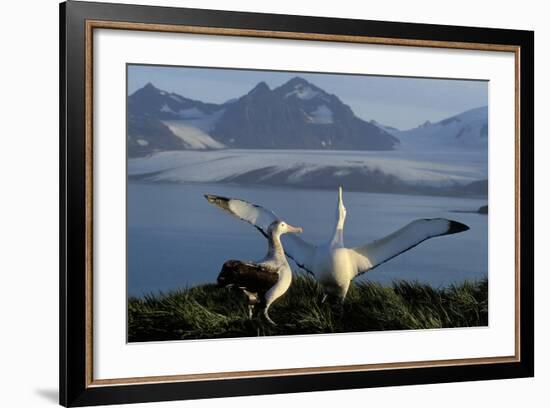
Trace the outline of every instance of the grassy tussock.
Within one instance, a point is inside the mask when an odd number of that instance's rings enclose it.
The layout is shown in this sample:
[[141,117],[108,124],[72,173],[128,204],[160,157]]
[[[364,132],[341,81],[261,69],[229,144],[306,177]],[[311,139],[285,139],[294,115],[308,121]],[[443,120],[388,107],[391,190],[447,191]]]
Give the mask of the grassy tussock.
[[128,320],[129,342],[240,337],[370,331],[486,326],[488,322],[488,281],[470,282],[437,290],[424,284],[399,281],[388,287],[369,282],[356,284],[351,287],[342,309],[322,302],[322,290],[314,280],[308,277],[299,276],[295,278],[289,291],[270,308],[270,316],[278,325],[272,326],[260,316],[249,320],[243,295],[236,289],[222,289],[212,285],[204,285],[155,296],[150,295],[143,298],[130,298],[128,304]]

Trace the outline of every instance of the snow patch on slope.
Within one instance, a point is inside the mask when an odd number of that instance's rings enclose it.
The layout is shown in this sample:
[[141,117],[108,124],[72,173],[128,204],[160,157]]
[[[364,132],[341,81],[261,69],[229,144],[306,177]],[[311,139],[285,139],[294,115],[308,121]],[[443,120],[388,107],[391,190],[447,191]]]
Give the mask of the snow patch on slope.
[[211,137],[208,133],[197,127],[191,125],[186,121],[164,121],[163,123],[178,137],[185,143],[187,148],[200,150],[203,149],[222,149],[226,146]]
[[318,95],[319,95],[319,92],[314,90],[310,87],[305,87],[301,86],[296,88],[292,91],[286,94],[285,97],[286,98],[290,97],[295,95],[295,96],[299,98],[299,99],[308,100],[312,99]]
[[177,102],[179,103],[183,103],[184,101],[182,97],[176,94],[172,93],[168,96]]
[[160,109],[161,112],[170,113],[175,113],[165,102]]
[[309,116],[311,119],[311,123],[316,124],[333,124],[333,112],[325,105],[319,105],[314,111],[310,112]]

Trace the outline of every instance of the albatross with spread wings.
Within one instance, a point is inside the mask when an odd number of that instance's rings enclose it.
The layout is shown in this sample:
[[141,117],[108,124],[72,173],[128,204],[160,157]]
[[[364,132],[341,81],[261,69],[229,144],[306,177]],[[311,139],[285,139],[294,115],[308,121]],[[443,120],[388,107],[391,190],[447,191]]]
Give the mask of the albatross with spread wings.
[[[333,234],[326,243],[319,245],[313,245],[293,234],[288,236],[285,242],[284,251],[297,265],[313,275],[322,286],[326,296],[335,297],[343,303],[352,280],[364,273],[397,256],[430,238],[458,233],[470,229],[466,225],[459,222],[442,218],[420,219],[414,221],[384,238],[353,248],[345,248],[343,240],[343,232],[346,215],[346,209],[343,202],[342,187],[338,192],[338,201],[335,226]],[[243,200],[212,195],[204,195],[207,200],[230,214],[253,225],[268,239],[268,227],[279,219],[273,212],[258,205]]]

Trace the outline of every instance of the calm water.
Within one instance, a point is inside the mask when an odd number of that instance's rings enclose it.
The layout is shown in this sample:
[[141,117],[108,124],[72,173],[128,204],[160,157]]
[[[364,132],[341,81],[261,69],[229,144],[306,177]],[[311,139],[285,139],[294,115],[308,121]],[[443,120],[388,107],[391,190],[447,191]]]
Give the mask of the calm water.
[[[259,259],[265,255],[266,241],[255,228],[224,213],[204,200],[203,194],[208,193],[244,199],[265,206],[290,223],[305,228],[303,238],[315,244],[328,240],[334,221],[337,196],[336,191],[314,191],[279,188],[255,188],[214,184],[150,184],[128,183],[128,292],[134,296],[215,281],[221,266],[225,260],[233,258],[247,260]],[[457,213],[453,210],[474,210],[486,204],[486,200],[439,197],[398,195],[352,192],[344,192],[344,200],[347,210],[345,233],[345,246],[356,246],[384,236],[417,218],[445,217],[466,223],[471,229],[464,233],[432,239],[384,264],[359,278],[387,284],[396,279],[416,280],[438,286],[442,286],[487,276],[487,216],[470,213]]]

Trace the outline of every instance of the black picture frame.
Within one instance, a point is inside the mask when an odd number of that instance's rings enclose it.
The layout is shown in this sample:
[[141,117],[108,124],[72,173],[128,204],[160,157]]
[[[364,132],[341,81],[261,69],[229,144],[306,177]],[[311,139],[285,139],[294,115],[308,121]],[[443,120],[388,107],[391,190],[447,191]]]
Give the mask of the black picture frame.
[[[495,379],[530,377],[534,375],[534,78],[534,33],[529,31],[374,21],[159,7],[68,1],[60,5],[60,314],[60,403],[65,406],[79,406],[284,393]],[[520,358],[516,361],[487,364],[462,364],[361,371],[333,372],[208,380],[159,382],[132,384],[108,384],[94,385],[89,376],[89,320],[87,314],[91,303],[86,274],[86,262],[90,233],[87,229],[87,206],[90,199],[87,189],[87,157],[90,153],[86,140],[87,125],[86,34],[88,21],[99,21],[172,25],[293,33],[310,33],[331,36],[366,36],[371,38],[402,39],[417,41],[453,42],[517,47],[520,67],[518,81],[519,93],[517,129],[521,135],[521,143],[517,150],[516,165],[520,170],[515,199],[521,203],[517,225],[517,244],[521,249],[517,263],[519,269],[518,328]]]

